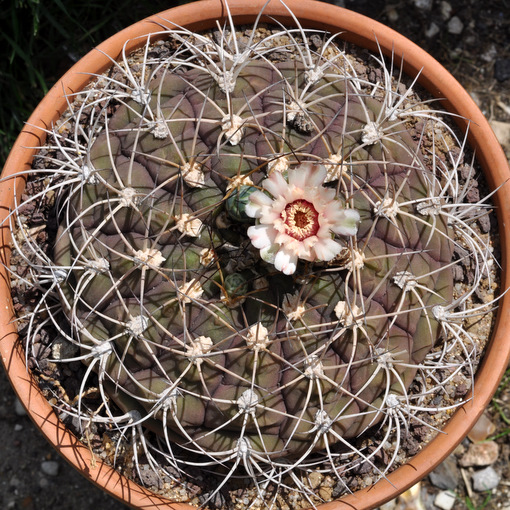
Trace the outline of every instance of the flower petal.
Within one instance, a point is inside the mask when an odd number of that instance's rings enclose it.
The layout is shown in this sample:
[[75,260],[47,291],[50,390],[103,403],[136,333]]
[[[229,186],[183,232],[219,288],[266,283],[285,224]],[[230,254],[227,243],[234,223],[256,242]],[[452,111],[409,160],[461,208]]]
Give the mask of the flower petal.
[[324,239],[320,239],[313,247],[316,254],[318,260],[325,261],[329,261],[336,257],[340,252],[342,250],[342,246],[331,238]]
[[289,171],[289,184],[293,185],[301,189],[310,188],[316,188],[323,185],[326,178],[327,172],[325,166],[308,163],[304,163],[299,166]]
[[263,181],[262,186],[270,193],[276,198],[283,195],[288,188],[288,184],[280,172],[273,172],[268,178]]
[[280,271],[287,275],[293,274],[296,270],[297,266],[297,261],[298,257],[293,253],[288,251],[284,248],[280,248],[275,258],[274,263],[275,268]]
[[271,226],[263,224],[248,227],[247,233],[254,247],[261,249],[266,248],[274,243],[276,232]]
[[260,250],[260,255],[262,259],[263,260],[268,263],[274,264],[275,258],[278,251],[280,247],[280,245],[275,243],[267,247]]
[[334,219],[332,219],[330,227],[332,231],[338,234],[348,236],[352,236],[356,234],[358,230],[358,225],[360,221],[360,216],[357,210],[351,209],[341,209],[334,214]]
[[260,217],[260,223],[263,224],[270,224],[274,227],[276,222],[281,221],[280,218],[281,218],[280,214],[272,209],[264,209],[261,214]]
[[310,173],[308,183],[307,181],[307,186],[312,187],[318,187],[323,185],[325,181],[327,175],[327,171],[324,165],[313,165],[312,170]]
[[337,208],[341,207],[341,202],[335,199],[336,195],[336,190],[332,188],[326,188],[322,187],[318,188],[314,203],[317,211],[320,212],[327,206]]
[[304,163],[296,167],[289,170],[288,175],[289,184],[297,187],[303,189],[308,185],[309,177],[312,170],[312,163]]
[[299,249],[297,254],[299,258],[309,261],[313,261],[315,258],[315,253],[313,247],[318,241],[317,236],[312,236],[305,239],[299,243]]
[[[258,224],[249,228],[248,234],[254,247],[259,249],[261,258],[267,262],[273,263],[276,269],[288,275],[296,272],[298,259],[310,261],[331,261],[342,251],[342,245],[332,236],[336,234],[351,236],[357,234],[360,215],[355,209],[344,209],[342,201],[337,198],[336,189],[324,187],[327,171],[325,167],[314,163],[305,163],[288,170],[288,180],[279,172],[274,171],[262,183],[263,191],[252,192],[246,214],[258,218]],[[297,224],[294,214],[306,214],[300,219],[308,223]]]
[[254,218],[260,218],[261,215],[264,208],[270,208],[272,204],[272,199],[264,193],[260,191],[254,191],[250,196],[248,202],[245,207],[245,211],[248,216]]

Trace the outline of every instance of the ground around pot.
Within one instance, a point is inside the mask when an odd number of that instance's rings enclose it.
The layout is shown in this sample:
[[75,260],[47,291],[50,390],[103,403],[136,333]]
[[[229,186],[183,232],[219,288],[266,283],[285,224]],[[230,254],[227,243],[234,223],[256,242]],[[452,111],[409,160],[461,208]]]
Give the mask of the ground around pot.
[[[500,0],[462,2],[458,1],[416,0],[406,2],[347,0],[333,2],[373,17],[391,26],[411,39],[428,51],[447,67],[468,90],[487,116],[510,157],[510,3]],[[101,492],[66,465],[50,447],[35,429],[14,396],[2,371],[0,375],[0,436],[2,440],[0,451],[0,502],[2,508],[27,509],[71,508],[81,510],[94,508],[122,510],[127,507]],[[446,462],[416,488],[383,508],[418,509],[510,509],[510,383],[501,385],[494,401],[486,412],[494,428],[475,456],[473,442],[467,439]],[[484,461],[480,465],[474,462],[475,457]],[[483,483],[492,488],[483,491]]]

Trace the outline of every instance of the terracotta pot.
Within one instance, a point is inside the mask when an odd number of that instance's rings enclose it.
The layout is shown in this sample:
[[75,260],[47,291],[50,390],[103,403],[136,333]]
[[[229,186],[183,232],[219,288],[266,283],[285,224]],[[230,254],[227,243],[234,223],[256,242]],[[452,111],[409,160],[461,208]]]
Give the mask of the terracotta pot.
[[[510,176],[510,170],[505,156],[486,120],[466,91],[448,72],[429,55],[404,37],[381,24],[363,16],[335,6],[307,0],[285,0],[303,26],[343,33],[342,38],[377,52],[379,47],[387,56],[394,52],[396,63],[403,57],[405,71],[414,76],[421,70],[419,82],[435,96],[447,99],[441,104],[451,112],[460,116],[455,119],[463,131],[469,123],[469,141],[474,149],[491,189],[499,188]],[[37,384],[26,367],[24,351],[17,339],[9,288],[9,275],[2,268],[0,284],[0,348],[3,361],[13,386],[33,421],[59,453],[86,477],[123,502],[136,508],[190,510],[188,505],[171,503],[128,480],[100,461],[92,458],[90,452],[62,424],[39,390]],[[393,498],[420,480],[449,454],[467,434],[490,400],[508,363],[510,355],[510,294],[500,299],[496,326],[485,356],[478,370],[473,399],[456,411],[444,430],[409,462],[370,488],[321,506],[321,510],[373,508]],[[89,80],[89,73],[101,73],[112,64],[105,54],[115,58],[119,55],[126,40],[133,39],[127,46],[132,49],[145,43],[136,37],[160,30],[161,19],[196,31],[213,27],[217,19],[225,18],[226,10],[220,0],[205,0],[171,9],[135,24],[113,36],[83,58],[52,88],[34,112],[13,148],[3,172],[4,177],[29,169],[35,149],[27,148],[43,144],[45,131],[67,109],[64,95],[81,90]],[[505,199],[506,187],[501,187],[494,196],[500,229],[502,277],[501,286],[508,289],[510,276],[508,272],[510,252],[506,227],[510,222],[510,201]],[[252,23],[266,0],[229,0],[230,9],[237,23]],[[25,183],[21,179],[2,180],[0,188],[0,221],[4,219],[13,205],[14,190],[19,197]],[[278,0],[272,0],[263,12],[285,23],[293,24],[288,12]],[[5,225],[2,230],[2,260],[8,262],[10,231]]]

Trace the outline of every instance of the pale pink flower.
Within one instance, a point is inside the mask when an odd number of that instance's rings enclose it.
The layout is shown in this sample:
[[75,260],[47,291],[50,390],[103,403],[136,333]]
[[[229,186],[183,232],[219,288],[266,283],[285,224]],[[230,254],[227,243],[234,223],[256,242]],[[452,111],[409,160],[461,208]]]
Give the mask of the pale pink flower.
[[253,245],[258,248],[262,259],[273,264],[280,271],[288,275],[293,274],[296,270],[298,258],[309,261],[332,261],[340,252],[343,246],[335,238],[335,234],[346,236],[355,236],[360,216],[356,210],[344,208],[341,202],[336,197],[336,189],[324,187],[327,171],[324,166],[305,163],[288,171],[288,182],[280,172],[273,171],[261,184],[266,192],[257,190],[251,194],[246,209],[247,215],[258,220],[257,224],[248,228],[248,234]]

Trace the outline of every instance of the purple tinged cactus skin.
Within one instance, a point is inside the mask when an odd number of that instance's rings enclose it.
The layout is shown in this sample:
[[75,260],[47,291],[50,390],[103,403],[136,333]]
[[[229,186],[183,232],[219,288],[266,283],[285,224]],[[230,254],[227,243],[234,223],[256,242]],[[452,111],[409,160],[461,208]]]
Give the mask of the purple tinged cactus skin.
[[[123,410],[141,409],[150,419],[146,423],[162,435],[165,427],[175,443],[198,453],[236,451],[240,440],[248,441],[249,449],[268,461],[280,457],[296,458],[344,439],[354,438],[384,418],[388,394],[404,395],[415,377],[417,367],[434,346],[441,331],[430,309],[452,301],[453,282],[451,268],[453,245],[444,217],[420,214],[416,204],[428,202],[438,183],[428,168],[419,142],[402,121],[385,119],[385,102],[361,93],[342,69],[333,69],[315,82],[307,81],[304,64],[298,60],[273,61],[256,57],[239,71],[233,90],[225,92],[211,71],[164,64],[150,83],[150,100],[111,102],[113,113],[90,149],[91,176],[68,185],[54,253],[56,265],[72,268],[63,289],[63,307],[85,353],[106,342],[112,348],[98,353],[100,371],[111,396]],[[284,275],[262,260],[246,234],[250,224],[227,215],[226,200],[243,185],[260,189],[270,172],[287,171],[304,163],[323,165],[329,173],[324,186],[335,190],[337,201],[361,215],[356,236],[334,236],[343,249],[333,261],[300,262],[294,275]]]

